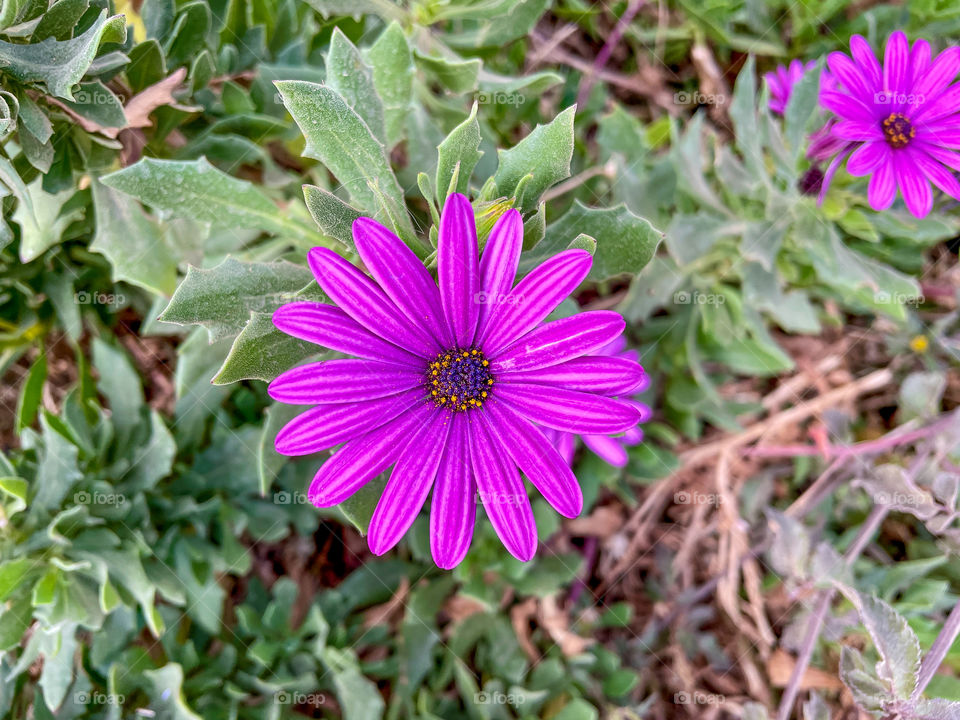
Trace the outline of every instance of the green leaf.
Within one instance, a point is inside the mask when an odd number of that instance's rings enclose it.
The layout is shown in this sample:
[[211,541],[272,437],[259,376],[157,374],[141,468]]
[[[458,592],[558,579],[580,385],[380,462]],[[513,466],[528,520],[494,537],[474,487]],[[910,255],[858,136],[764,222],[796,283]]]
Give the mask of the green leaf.
[[64,104],[82,118],[101,128],[124,128],[127,124],[127,118],[122,104],[115,94],[98,80],[81,84],[76,92],[72,101],[64,101]]
[[99,374],[97,386],[101,394],[107,398],[111,412],[111,422],[122,446],[130,439],[140,422],[140,410],[144,405],[144,397],[139,375],[125,352],[98,338],[94,338],[93,347],[93,363]]
[[323,234],[335,239],[347,248],[354,249],[354,244],[352,233],[352,224],[362,213],[328,191],[313,185],[304,185],[303,190],[307,208]]
[[204,720],[201,716],[190,709],[185,700],[183,689],[184,675],[182,666],[171,662],[155,670],[146,670],[142,673],[152,684],[151,696],[155,705],[165,708],[165,712],[169,713],[170,720]]
[[59,40],[66,40],[72,35],[80,19],[89,7],[89,0],[57,0],[40,19],[31,37],[31,43],[37,43],[49,37]]
[[373,513],[385,487],[389,474],[383,473],[364,485],[360,490],[337,506],[349,522],[353,524],[362,535],[366,535]]
[[[438,147],[438,159],[436,175],[436,190],[440,206],[444,206],[449,190],[466,194],[469,188],[469,181],[478,162],[484,153],[479,150],[481,138],[477,116],[478,104],[474,102],[469,115],[464,121],[454,128]],[[455,174],[456,184],[450,187]]]
[[112,264],[114,281],[123,280],[151,292],[166,295],[172,294],[176,288],[178,259],[166,243],[160,224],[147,215],[139,204],[131,202],[128,197],[106,186],[94,179],[91,185],[95,215],[95,234],[89,249],[104,255]]
[[766,178],[767,174],[763,165],[760,133],[758,128],[755,65],[755,57],[751,54],[736,78],[729,114],[735,128],[736,142],[743,155],[746,166],[755,178]]
[[[186,276],[161,314],[161,321],[186,325],[201,325],[208,330],[211,342],[238,334],[245,328],[253,312],[270,313],[284,303],[293,300],[300,290],[313,283],[313,276],[308,268],[285,262],[263,263],[247,263],[228,258],[220,264],[208,270],[189,267]],[[315,300],[322,297],[317,289]]]
[[841,679],[850,691],[857,704],[868,712],[881,712],[887,704],[893,699],[889,691],[880,680],[875,677],[867,668],[861,654],[856,650],[848,646],[842,646],[841,651],[841,658],[839,670]]
[[29,572],[39,565],[29,558],[20,558],[18,559],[5,562],[0,566],[0,601],[6,600],[24,581]]
[[125,36],[125,23],[122,14],[107,18],[107,11],[103,10],[95,22],[83,34],[65,41],[48,38],[39,43],[24,45],[0,41],[0,65],[6,73],[23,83],[43,82],[51,95],[73,101],[72,89],[88,70],[102,42],[122,42]]
[[304,134],[306,141],[304,156],[319,160],[330,170],[345,187],[354,201],[365,211],[373,211],[375,217],[388,226],[411,247],[424,256],[431,250],[416,237],[404,202],[403,193],[389,164],[384,146],[372,135],[368,127],[337,92],[325,86],[305,81],[280,81],[275,83],[287,108]]
[[31,366],[18,399],[15,420],[15,426],[18,433],[33,423],[41,404],[43,387],[47,376],[47,363],[46,354],[41,347],[39,355]]
[[69,490],[82,476],[78,463],[78,448],[63,435],[52,426],[51,417],[45,411],[41,416],[41,426],[44,437],[44,444],[36,479],[33,485],[34,495],[30,503],[31,511],[50,511],[60,506]]
[[820,77],[821,73],[818,66],[805,71],[803,78],[793,86],[784,115],[784,135],[794,159],[798,159],[805,148],[805,138],[807,126],[812,115],[817,108],[819,96]]
[[407,40],[400,25],[395,20],[381,34],[367,52],[367,58],[372,67],[374,84],[383,104],[387,148],[392,147],[403,137],[405,124],[413,89],[413,59]]
[[885,681],[894,697],[905,700],[910,698],[916,686],[921,657],[919,642],[916,635],[905,619],[888,604],[878,598],[862,593],[850,593],[850,599],[859,609],[861,618],[881,658],[881,662],[877,668],[880,678]]
[[249,379],[256,379],[269,382],[280,374],[307,358],[320,352],[320,348],[312,343],[292,337],[278,330],[273,324],[271,314],[255,312],[235,340],[225,361],[213,380],[214,384],[223,385]]
[[663,235],[646,220],[634,214],[622,204],[611,208],[588,208],[577,200],[567,213],[548,227],[546,237],[535,250],[523,259],[522,266],[527,270],[532,269],[533,264],[573,245],[580,235],[586,235],[597,241],[590,278],[594,280],[601,280],[626,273],[637,274],[650,262]]
[[60,242],[64,231],[68,225],[83,215],[84,211],[80,206],[61,214],[61,210],[74,193],[74,189],[70,188],[55,194],[48,193],[42,189],[43,177],[39,176],[28,186],[19,190],[25,194],[20,195],[17,188],[12,188],[19,201],[11,218],[20,225],[21,231],[20,257],[23,262],[28,262],[42,255],[47,249]]
[[[574,144],[574,120],[576,107],[572,106],[561,113],[548,125],[538,125],[530,134],[511,149],[498,151],[499,165],[494,178],[499,195],[517,197],[517,206],[524,214],[536,208],[542,195],[548,188],[570,176],[570,165]],[[533,176],[518,193],[518,186],[526,175]]]
[[914,372],[908,375],[902,383],[898,395],[899,413],[898,422],[903,423],[916,418],[927,420],[934,418],[939,412],[943,395],[947,385],[946,373],[937,371],[928,372]]
[[0,651],[8,651],[21,643],[33,621],[33,609],[30,594],[26,593],[0,612]]
[[280,403],[275,403],[264,409],[265,418],[258,445],[258,466],[260,483],[259,488],[261,496],[265,496],[280,470],[287,461],[286,457],[275,451],[274,442],[277,433],[284,425],[295,417],[302,411],[302,407]]
[[312,228],[286,216],[261,190],[251,183],[231,176],[213,166],[203,157],[192,161],[178,161],[144,158],[134,165],[100,178],[103,184],[137,198],[143,203],[176,217],[211,223],[215,227],[256,229],[287,237],[307,247],[317,245],[318,237]]
[[364,122],[377,140],[382,143],[386,140],[383,105],[375,87],[372,70],[364,61],[359,51],[338,27],[334,27],[327,59],[326,85],[341,96],[349,107],[353,109]]
[[483,62],[475,58],[467,60],[454,59],[422,54],[415,49],[414,56],[416,63],[429,78],[456,94],[462,94],[476,90],[478,83],[478,76]]

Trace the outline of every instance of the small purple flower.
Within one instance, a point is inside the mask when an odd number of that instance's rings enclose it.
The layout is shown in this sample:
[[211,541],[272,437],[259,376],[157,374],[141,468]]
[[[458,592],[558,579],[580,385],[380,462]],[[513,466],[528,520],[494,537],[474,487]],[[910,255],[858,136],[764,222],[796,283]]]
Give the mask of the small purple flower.
[[[581,439],[588,448],[606,462],[615,467],[624,467],[629,460],[626,448],[640,444],[644,436],[642,429],[633,426],[621,435],[613,436],[598,434],[582,434]],[[576,434],[549,429],[544,432],[551,440],[568,465],[572,464],[576,447]],[[620,336],[595,352],[597,356],[617,357],[632,362],[639,363],[639,352],[635,349],[627,349],[625,339]],[[630,400],[626,400],[636,406],[642,415],[640,422],[645,422],[651,415],[650,409],[642,403]],[[644,372],[644,380],[632,391],[636,393],[644,392],[649,386],[649,377]]]
[[815,66],[817,61],[811,61],[806,64],[795,58],[788,66],[779,66],[772,72],[765,73],[764,78],[770,91],[771,98],[769,102],[769,106],[772,112],[782,115],[785,113],[794,85],[802,79],[806,71]]
[[430,528],[432,554],[439,567],[452,568],[464,558],[472,539],[478,494],[492,525],[509,552],[526,562],[537,548],[537,530],[521,471],[559,514],[573,518],[582,510],[582,495],[576,478],[540,428],[595,435],[628,432],[642,417],[638,407],[613,397],[632,393],[646,378],[639,364],[617,357],[585,357],[618,337],[626,326],[620,314],[598,310],[546,323],[542,322],[587,276],[593,259],[580,249],[565,250],[542,263],[514,286],[524,230],[519,212],[510,209],[496,222],[480,259],[473,209],[465,196],[452,193],[444,207],[439,229],[436,283],[419,259],[392,232],[368,218],[358,218],[352,227],[357,250],[372,279],[328,248],[313,248],[308,254],[309,264],[321,288],[337,306],[311,302],[295,302],[278,308],[272,319],[282,332],[355,357],[310,363],[285,372],[268,386],[274,400],[293,404],[317,404],[283,427],[274,440],[278,453],[303,456],[343,445],[320,467],[307,494],[318,508],[338,505],[392,465],[392,471],[370,521],[368,543],[374,554],[383,554],[401,539],[433,489]]
[[918,218],[926,217],[933,205],[932,183],[954,198],[960,199],[960,184],[950,170],[960,169],[960,94],[960,84],[951,84],[960,69],[960,48],[950,47],[932,60],[930,45],[924,40],[917,40],[911,48],[904,32],[897,31],[888,38],[882,66],[863,37],[853,36],[850,44],[851,56],[835,51],[828,56],[828,64],[832,75],[840,85],[839,89],[821,88],[820,104],[837,116],[828,133],[846,144],[828,168],[821,193],[821,200],[833,175],[848,155],[847,170],[853,176],[870,176],[868,196],[871,207],[879,211],[891,206],[899,189],[909,211]]

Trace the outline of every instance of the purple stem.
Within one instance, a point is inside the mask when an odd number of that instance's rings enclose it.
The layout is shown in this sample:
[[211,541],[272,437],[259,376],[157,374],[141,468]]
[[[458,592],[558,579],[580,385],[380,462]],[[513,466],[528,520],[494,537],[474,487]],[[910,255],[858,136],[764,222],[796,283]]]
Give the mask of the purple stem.
[[913,694],[914,699],[919,698],[937,671],[960,632],[960,599],[948,617],[943,627],[933,643],[930,649],[924,657],[922,662],[917,684]]
[[612,53],[613,49],[620,40],[626,28],[637,14],[643,4],[644,0],[632,0],[619,20],[595,59],[591,72],[584,77],[577,97],[577,108],[582,108],[594,84],[596,75],[604,68]]

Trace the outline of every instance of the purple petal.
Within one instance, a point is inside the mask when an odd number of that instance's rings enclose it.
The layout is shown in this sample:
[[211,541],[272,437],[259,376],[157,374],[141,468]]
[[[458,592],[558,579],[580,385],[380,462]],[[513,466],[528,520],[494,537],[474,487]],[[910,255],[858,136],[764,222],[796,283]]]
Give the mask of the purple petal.
[[932,210],[933,198],[929,182],[924,175],[916,166],[913,159],[913,153],[897,153],[894,158],[893,167],[899,188],[908,209],[915,217],[923,218]]
[[896,196],[896,183],[894,177],[892,156],[875,170],[868,184],[868,199],[872,208],[877,211],[885,210],[891,206]]
[[625,467],[628,461],[628,455],[626,450],[619,438],[614,438],[604,435],[583,435],[582,438],[586,446],[607,463],[615,467]]
[[496,388],[495,398],[505,403],[522,415],[541,425],[563,431],[584,434],[615,434],[623,432],[639,423],[643,416],[641,411],[626,401],[612,399],[592,394],[551,387],[545,392],[543,387],[534,385],[503,385]]
[[871,125],[876,122],[874,110],[866,105],[858,99],[844,93],[836,91],[821,91],[819,98],[821,105],[849,123],[855,123],[865,125]]
[[506,299],[495,306],[482,336],[478,337],[478,342],[492,354],[509,344],[539,324],[586,278],[592,264],[592,256],[586,250],[573,249],[561,252],[539,265],[520,281]]
[[848,56],[841,52],[832,52],[827,56],[827,61],[830,71],[843,85],[849,92],[863,99],[872,100],[875,93],[868,79],[864,77],[854,62]]
[[620,315],[612,311],[590,311],[548,323],[526,335],[513,344],[491,356],[491,371],[528,371],[558,364],[592,352],[612,340],[624,331],[625,323]]
[[424,503],[436,476],[450,426],[448,418],[444,413],[435,412],[429,422],[414,434],[406,449],[400,456],[385,487],[370,521],[368,533],[368,546],[375,555],[381,555],[396,545],[412,524]]
[[882,71],[881,67],[872,49],[864,38],[859,35],[854,35],[850,40],[851,53],[861,72],[864,78],[869,81],[874,91],[881,89]]
[[276,435],[275,444],[278,453],[289,456],[306,455],[328,449],[344,442],[371,432],[422,402],[423,394],[419,389],[391,397],[372,401],[319,406],[306,411],[287,423]]
[[443,308],[448,323],[458,347],[469,347],[473,342],[480,307],[477,301],[479,289],[478,247],[474,214],[469,200],[463,194],[453,193],[447,198],[440,221],[438,245],[438,276]]
[[276,401],[291,404],[338,403],[368,400],[393,395],[418,386],[423,380],[423,373],[391,364],[359,359],[338,359],[305,364],[284,372],[268,385],[268,394]]
[[363,358],[419,368],[423,366],[423,360],[401,349],[370,332],[337,307],[320,303],[308,302],[296,302],[282,306],[275,311],[273,317],[273,324],[284,333],[330,349]]
[[817,202],[818,206],[822,204],[825,198],[833,177],[837,171],[849,154],[849,150],[844,150],[835,157],[828,166],[823,179]]
[[308,263],[323,291],[351,317],[373,333],[401,347],[424,357],[433,357],[442,349],[437,342],[405,319],[396,307],[376,284],[353,265],[328,248],[313,248],[308,253]]
[[916,78],[915,92],[919,100],[919,104],[925,104],[943,92],[956,77],[960,69],[960,47],[953,46],[946,49],[938,55],[927,72],[922,77]]
[[930,45],[926,40],[918,39],[914,43],[910,53],[909,63],[910,65],[910,74],[907,81],[907,87],[911,88],[913,92],[917,92],[917,86],[926,73],[930,71],[932,55]]
[[926,102],[919,106],[917,111],[912,119],[918,124],[929,125],[940,118],[957,113],[960,109],[960,83],[956,83],[933,99],[929,97],[925,98]]
[[914,143],[915,147],[939,162],[955,170],[960,170],[960,153],[922,141],[916,140]]
[[561,515],[571,518],[579,515],[583,506],[582,492],[570,467],[539,429],[504,405],[494,400],[486,404],[484,411],[490,415],[490,428],[499,438],[501,446],[507,450],[514,462],[554,509]]
[[473,535],[476,513],[476,485],[471,464],[466,415],[460,413],[452,415],[446,451],[440,464],[432,500],[430,524],[431,553],[437,565],[444,569],[452,569],[462,561],[470,546]]
[[480,260],[481,295],[477,331],[477,337],[482,336],[486,322],[497,300],[507,295],[513,287],[522,246],[523,228],[521,214],[515,209],[508,209],[498,220],[491,231]]
[[405,412],[390,422],[364,435],[351,440],[333,454],[323,465],[313,479],[308,494],[310,501],[318,507],[330,507],[338,504],[349,497],[392,464],[409,443],[411,433],[426,422],[436,410],[430,405],[424,403],[413,409]]
[[884,142],[870,142],[864,144],[852,153],[847,164],[847,171],[854,176],[861,177],[870,174],[882,163],[888,160],[889,148]]
[[909,44],[905,34],[901,31],[896,31],[889,36],[886,46],[883,69],[884,89],[898,95],[907,93],[908,89],[907,85],[911,77],[909,62]]
[[639,427],[635,427],[628,430],[623,434],[622,439],[623,443],[628,446],[636,445],[641,443],[644,437],[643,430]]
[[439,290],[434,280],[416,255],[393,232],[371,219],[362,216],[353,222],[353,234],[359,254],[364,264],[390,299],[414,325],[427,328],[433,337],[446,347],[450,344],[451,338],[443,318],[439,313],[441,307]]
[[618,357],[598,357],[593,356],[575,358],[562,363],[531,371],[509,372],[497,373],[497,383],[512,383],[531,384],[563,387],[569,389],[611,396],[633,394],[649,383],[649,379],[641,366],[636,362]]
[[521,561],[529,561],[535,553],[538,541],[535,521],[527,494],[515,465],[507,460],[508,452],[491,433],[487,417],[482,413],[476,413],[478,419],[471,424],[469,431],[472,464],[481,501],[495,531],[508,551]]
[[866,123],[861,121],[846,120],[837,122],[833,125],[831,131],[833,135],[839,138],[850,141],[860,141],[883,140],[883,134],[879,122]]

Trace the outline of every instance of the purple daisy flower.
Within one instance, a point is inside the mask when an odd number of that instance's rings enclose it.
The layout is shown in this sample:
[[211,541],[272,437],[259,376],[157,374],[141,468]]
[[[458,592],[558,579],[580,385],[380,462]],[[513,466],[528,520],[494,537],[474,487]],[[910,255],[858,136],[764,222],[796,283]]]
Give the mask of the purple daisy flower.
[[779,66],[772,72],[765,73],[764,77],[771,95],[769,106],[772,112],[783,115],[788,104],[794,85],[802,79],[806,71],[815,66],[817,61],[811,61],[806,64],[795,58],[788,66]]
[[960,48],[950,47],[933,59],[929,43],[921,39],[910,46],[904,32],[897,31],[888,38],[882,66],[863,37],[853,35],[850,46],[852,57],[838,51],[828,55],[829,68],[842,89],[821,89],[820,104],[838,117],[830,127],[830,134],[847,144],[828,168],[821,194],[822,198],[835,171],[849,154],[847,169],[852,176],[869,176],[868,197],[871,207],[879,211],[891,206],[899,189],[909,211],[920,219],[932,210],[933,198],[930,182],[954,198],[960,199],[960,184],[950,171],[960,169],[960,113],[960,84],[951,84],[960,69]]
[[447,200],[440,222],[437,258],[438,283],[409,248],[390,231],[369,218],[358,218],[352,227],[357,250],[372,279],[328,248],[313,248],[307,260],[320,286],[337,306],[302,301],[280,307],[272,318],[282,332],[355,357],[304,364],[282,374],[269,385],[270,396],[283,403],[318,405],[288,423],[274,439],[278,453],[303,456],[343,445],[320,467],[307,494],[318,508],[338,505],[389,467],[394,466],[369,524],[368,544],[378,556],[394,546],[410,526],[433,489],[430,529],[432,555],[440,567],[451,569],[463,559],[472,539],[478,494],[492,525],[509,552],[524,562],[532,557],[539,540],[521,471],[557,512],[571,518],[582,510],[582,495],[575,476],[540,428],[591,434],[625,433],[642,418],[638,407],[613,397],[630,393],[645,380],[640,364],[619,358],[586,356],[620,336],[626,323],[618,313],[597,310],[543,324],[544,319],[587,277],[593,259],[585,250],[568,249],[543,262],[514,286],[522,242],[523,222],[517,210],[508,210],[493,227],[480,259],[473,209],[465,196],[453,193]]
[[[633,426],[621,435],[613,436],[601,434],[584,434],[580,436],[585,446],[610,465],[623,468],[629,460],[626,448],[640,444],[644,436],[642,429]],[[549,429],[544,430],[568,465],[572,465],[576,448],[577,434]],[[627,349],[625,337],[620,336],[595,352],[596,356],[616,357],[639,364],[639,352],[635,349]],[[640,422],[648,420],[651,414],[649,407],[639,402],[627,400],[636,406],[642,415]],[[649,376],[644,373],[644,379],[632,392],[639,393],[649,388]]]

